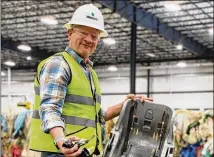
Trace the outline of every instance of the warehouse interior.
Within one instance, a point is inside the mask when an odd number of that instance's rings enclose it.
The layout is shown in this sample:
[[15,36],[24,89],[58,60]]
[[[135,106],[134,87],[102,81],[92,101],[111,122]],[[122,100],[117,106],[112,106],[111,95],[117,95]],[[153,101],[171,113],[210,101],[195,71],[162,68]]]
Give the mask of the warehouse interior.
[[[96,50],[90,58],[94,64],[93,66],[99,78],[102,92],[102,107],[107,110],[108,107],[122,101],[130,93],[152,97],[155,103],[163,104],[168,106],[174,110],[174,114],[177,119],[176,123],[181,132],[174,132],[175,139],[185,132],[187,128],[192,122],[202,120],[206,114],[210,114],[211,120],[205,124],[204,122],[203,127],[207,128],[207,137],[202,137],[191,143],[187,139],[182,139],[193,145],[202,139],[202,146],[195,151],[195,156],[212,155],[214,152],[204,147],[206,142],[213,141],[213,96],[214,92],[213,85],[214,51],[213,44],[213,12],[214,2],[209,0],[199,1],[190,0],[182,1],[131,0],[127,1],[123,0],[119,1],[114,0],[70,1],[66,0],[52,1],[24,1],[1,1],[1,117],[2,129],[6,129],[2,133],[2,155],[8,156],[11,152],[13,144],[23,143],[21,149],[22,156],[26,156],[26,151],[28,151],[30,115],[27,111],[31,110],[34,103],[34,78],[39,63],[44,59],[56,53],[63,51],[68,44],[66,29],[62,26],[69,21],[77,7],[85,4],[92,3],[100,9],[104,17],[105,28],[109,34],[108,38],[101,39]],[[181,156],[181,153],[185,146],[181,147],[174,143],[174,156]],[[14,131],[24,128],[23,133],[26,137],[19,142],[18,132],[15,139]],[[23,124],[16,124],[15,118],[20,114],[24,115]],[[14,143],[8,139],[13,139]],[[201,151],[205,154],[200,155]]]

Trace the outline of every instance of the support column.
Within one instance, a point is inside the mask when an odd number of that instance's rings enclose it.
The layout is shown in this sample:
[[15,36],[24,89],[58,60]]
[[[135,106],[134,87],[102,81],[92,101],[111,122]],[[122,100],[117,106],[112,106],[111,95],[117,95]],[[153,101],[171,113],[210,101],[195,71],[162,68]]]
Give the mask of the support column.
[[[150,97],[150,69],[148,69],[147,72],[147,97]],[[149,62],[148,64],[148,68],[150,66]]]
[[[131,55],[130,59],[131,57],[130,63],[131,61],[130,74],[130,93],[135,94],[136,92],[136,37],[137,39],[136,35],[136,31],[137,25],[135,24],[136,20],[136,14],[133,15],[134,22],[132,22],[131,29]],[[136,7],[133,7],[134,14],[136,11]]]
[[12,68],[8,67],[8,104],[10,109],[11,105],[10,107],[11,104],[11,69]]

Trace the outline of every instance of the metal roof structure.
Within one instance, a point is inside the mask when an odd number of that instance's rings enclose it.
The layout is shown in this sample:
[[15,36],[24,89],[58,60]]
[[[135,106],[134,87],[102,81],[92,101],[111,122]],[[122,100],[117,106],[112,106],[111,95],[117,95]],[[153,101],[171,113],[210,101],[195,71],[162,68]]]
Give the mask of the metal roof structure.
[[[109,0],[77,1],[60,0],[60,1],[30,1],[4,1],[0,4],[2,9],[1,16],[1,40],[2,62],[10,59],[16,61],[16,66],[12,69],[35,69],[38,63],[43,59],[53,54],[64,50],[68,43],[66,31],[62,26],[71,19],[74,10],[79,6],[88,3],[92,3],[100,9],[104,16],[105,24],[105,28],[109,34],[109,37],[116,40],[116,44],[112,45],[107,45],[101,40],[96,51],[90,58],[94,63],[94,66],[130,63],[131,43],[131,26],[132,22],[136,23],[137,27],[136,52],[136,63],[145,63],[184,60],[206,59],[210,59],[214,57],[213,39],[213,35],[209,34],[209,29],[213,30],[213,9],[214,5],[213,1],[197,1],[193,0],[183,1],[172,1],[180,4],[180,11],[169,11],[164,6],[167,1],[142,0],[120,1]],[[50,16],[55,17],[58,23],[55,25],[46,25],[40,21],[42,16]],[[29,52],[24,52],[16,48],[21,43],[28,44],[33,49]],[[180,43],[185,47],[181,50],[177,50],[176,45]],[[33,56],[31,61],[26,60],[26,56]],[[136,15],[137,20],[133,22],[133,14]],[[6,66],[2,64],[3,69]],[[133,10],[135,7],[135,12]]]

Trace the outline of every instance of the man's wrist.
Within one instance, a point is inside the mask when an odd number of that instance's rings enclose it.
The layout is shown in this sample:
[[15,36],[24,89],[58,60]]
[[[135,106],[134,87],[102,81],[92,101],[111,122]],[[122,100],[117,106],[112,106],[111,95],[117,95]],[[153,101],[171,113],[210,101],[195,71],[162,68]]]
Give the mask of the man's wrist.
[[122,107],[127,100],[125,100],[120,103]]
[[61,136],[54,139],[54,145],[55,145],[57,149],[61,149],[62,145],[66,140],[64,136]]
[[60,141],[58,143],[57,141],[57,146],[59,149],[60,151],[62,148],[62,146],[64,142]]

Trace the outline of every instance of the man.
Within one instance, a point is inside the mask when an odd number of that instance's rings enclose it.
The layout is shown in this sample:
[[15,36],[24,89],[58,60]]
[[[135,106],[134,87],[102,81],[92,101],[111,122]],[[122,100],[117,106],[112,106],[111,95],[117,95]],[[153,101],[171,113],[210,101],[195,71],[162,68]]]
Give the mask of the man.
[[[108,108],[107,111],[102,110],[100,106],[101,102],[101,92],[97,75],[92,68],[92,63],[88,58],[95,50],[100,39],[100,37],[105,37],[109,34],[105,31],[103,17],[99,9],[91,4],[87,4],[80,7],[75,11],[70,22],[64,25],[68,33],[69,47],[66,47],[65,51],[50,57],[39,64],[37,75],[35,79],[35,91],[36,91],[33,117],[32,118],[30,144],[30,149],[42,152],[42,157],[51,156],[61,157],[59,156],[74,157],[79,156],[82,152],[82,148],[78,148],[77,144],[71,148],[66,148],[61,145],[66,141],[66,139],[74,142],[80,139],[87,139],[90,141],[82,147],[87,150],[90,155],[95,154],[102,154],[101,126],[100,126],[102,119],[108,120],[118,116],[122,108],[124,102],[129,99],[141,98],[142,101],[151,99],[133,95],[133,94],[128,95],[123,102]],[[42,129],[39,128],[42,120]]]

